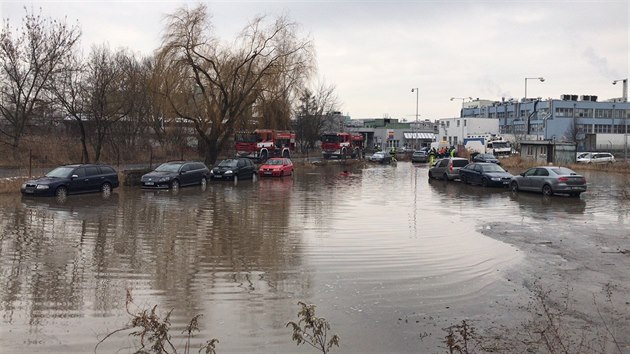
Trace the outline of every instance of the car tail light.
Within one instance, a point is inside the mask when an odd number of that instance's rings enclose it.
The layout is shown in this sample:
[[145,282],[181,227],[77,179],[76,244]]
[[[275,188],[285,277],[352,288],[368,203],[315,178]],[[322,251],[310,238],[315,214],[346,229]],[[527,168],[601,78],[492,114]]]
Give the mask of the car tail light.
[[453,165],[451,164],[449,164],[449,171],[452,172],[453,170]]
[[557,181],[562,182],[567,182],[569,179],[566,177],[561,177],[557,179],[559,180]]

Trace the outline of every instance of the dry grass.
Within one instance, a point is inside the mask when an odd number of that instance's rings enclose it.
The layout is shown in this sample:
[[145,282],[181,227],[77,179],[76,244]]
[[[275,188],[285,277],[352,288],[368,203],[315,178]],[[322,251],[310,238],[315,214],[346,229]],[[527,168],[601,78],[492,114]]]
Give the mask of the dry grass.
[[[33,168],[46,168],[61,165],[81,162],[82,156],[79,138],[63,134],[52,136],[25,136],[21,142],[19,149],[15,150],[4,144],[0,144],[0,167],[11,168],[18,168],[28,170],[29,165]],[[133,163],[148,163],[152,160],[153,164],[169,160],[190,159],[199,160],[200,158],[195,149],[178,146],[152,147],[140,144],[132,148],[126,147],[120,147],[120,152],[116,153],[109,145],[104,146],[99,161],[113,165]],[[94,150],[89,146],[90,157],[94,159]]]
[[12,177],[10,178],[4,178],[0,179],[0,194],[13,193],[20,193],[20,188],[23,183],[29,179],[29,177]]

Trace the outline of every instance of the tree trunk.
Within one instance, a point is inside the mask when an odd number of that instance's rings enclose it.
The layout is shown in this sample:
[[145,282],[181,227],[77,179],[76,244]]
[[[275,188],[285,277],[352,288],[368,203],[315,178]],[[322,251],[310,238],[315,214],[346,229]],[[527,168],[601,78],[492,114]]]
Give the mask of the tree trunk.
[[84,163],[88,163],[90,162],[88,149],[87,150],[86,136],[85,129],[83,124],[79,119],[78,121],[81,135],[80,139],[82,146],[82,162]]

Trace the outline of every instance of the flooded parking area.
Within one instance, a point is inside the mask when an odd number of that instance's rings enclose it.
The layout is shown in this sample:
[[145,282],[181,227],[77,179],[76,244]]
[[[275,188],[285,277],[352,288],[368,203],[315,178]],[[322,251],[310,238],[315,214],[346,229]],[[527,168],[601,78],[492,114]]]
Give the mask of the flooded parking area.
[[[23,198],[13,194],[0,196],[0,347],[7,352],[93,352],[96,343],[111,331],[125,326],[129,320],[125,308],[126,290],[133,292],[135,309],[156,306],[165,313],[173,308],[172,321],[177,344],[183,339],[179,334],[191,317],[202,313],[196,344],[212,338],[219,338],[218,353],[269,353],[310,352],[295,346],[286,322],[297,320],[297,301],[317,304],[317,315],[325,317],[342,340],[340,352],[401,353],[438,351],[444,336],[442,329],[466,318],[494,324],[518,322],[524,314],[518,306],[528,301],[527,289],[522,285],[548,258],[543,252],[534,257],[535,247],[570,243],[602,245],[590,239],[595,232],[602,240],[613,234],[620,250],[630,249],[627,233],[630,228],[629,200],[620,198],[625,176],[596,172],[585,174],[590,189],[579,198],[551,197],[428,179],[428,167],[400,161],[397,166],[374,165],[298,167],[293,177],[209,183],[207,188],[193,187],[172,191],[146,191],[129,187],[117,189],[111,196],[91,195],[70,196],[63,204],[51,198]],[[111,337],[99,347],[99,352],[129,351],[131,338],[123,334]],[[628,255],[605,253],[604,267],[627,269]],[[615,268],[609,280],[621,291],[628,287],[628,278]],[[602,289],[599,272],[586,292]],[[621,304],[620,310],[626,319],[630,308]],[[586,271],[598,273],[597,261]],[[629,341],[628,331],[616,338]],[[630,328],[627,320],[619,329]],[[350,175],[339,175],[346,168]]]

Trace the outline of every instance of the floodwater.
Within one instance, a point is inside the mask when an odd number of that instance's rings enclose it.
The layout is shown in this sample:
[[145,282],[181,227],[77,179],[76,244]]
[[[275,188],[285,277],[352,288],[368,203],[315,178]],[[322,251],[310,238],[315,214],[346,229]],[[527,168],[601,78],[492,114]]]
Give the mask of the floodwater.
[[[482,235],[479,231],[492,222],[580,224],[585,217],[606,228],[629,228],[627,207],[616,197],[623,186],[623,176],[600,173],[586,174],[590,190],[580,198],[552,197],[522,193],[515,196],[508,191],[427,180],[427,166],[400,162],[395,166],[370,165],[350,167],[351,176],[341,176],[342,166],[303,167],[291,178],[209,183],[206,191],[197,186],[174,191],[147,191],[126,187],[118,189],[107,199],[100,195],[70,196],[62,205],[53,198],[23,199],[18,195],[0,195],[0,349],[6,353],[93,352],[97,342],[110,332],[125,326],[130,318],[125,309],[126,290],[130,289],[135,303],[129,307],[133,313],[156,306],[161,315],[172,309],[171,319],[176,346],[183,342],[181,331],[191,317],[202,313],[194,344],[216,337],[218,353],[276,353],[313,352],[311,347],[296,347],[286,322],[297,320],[298,301],[317,304],[317,315],[326,318],[341,339],[341,352],[438,352],[444,327],[493,310],[488,304],[510,291],[504,273],[519,266],[525,256],[516,247]],[[98,353],[131,352],[132,340],[124,331],[107,339],[98,349]]]

